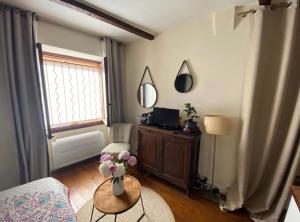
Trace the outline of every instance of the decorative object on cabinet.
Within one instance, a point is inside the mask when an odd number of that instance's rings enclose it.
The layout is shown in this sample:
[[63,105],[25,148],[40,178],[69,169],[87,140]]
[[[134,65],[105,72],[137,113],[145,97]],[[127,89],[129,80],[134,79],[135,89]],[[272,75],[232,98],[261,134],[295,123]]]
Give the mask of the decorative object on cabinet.
[[[191,90],[193,85],[193,80],[188,64],[187,60],[184,60],[177,74],[174,84],[175,88],[178,92],[183,93],[187,92]],[[188,73],[181,73],[181,72],[183,68],[185,64],[188,70]]]
[[199,118],[199,117],[196,110],[192,105],[191,107],[191,103],[185,103],[185,109],[183,111],[185,112],[188,119],[184,121],[184,126],[183,131],[186,133],[194,134],[198,134],[200,131],[195,120],[195,119]]
[[[150,108],[154,106],[157,100],[158,94],[157,96],[157,91],[152,78],[150,70],[148,66],[146,66],[141,80],[138,89],[137,94],[137,98],[140,105],[145,108]],[[148,72],[150,79],[152,83],[143,83],[143,81],[145,77],[146,72]]]
[[150,112],[142,114],[142,115],[139,119],[139,123],[147,125],[153,125],[154,118],[153,117],[153,112],[154,111]]
[[144,125],[138,125],[138,166],[140,170],[149,172],[178,186],[186,190],[186,194],[189,195],[191,189],[197,174],[199,154],[200,139],[201,135],[193,136],[181,134],[177,134],[172,131]]
[[215,187],[214,182],[215,165],[216,143],[216,136],[226,135],[230,133],[231,127],[231,120],[227,117],[220,115],[208,115],[204,116],[204,132],[207,134],[214,135],[213,157],[212,176],[210,189],[214,192],[218,192],[218,188]]

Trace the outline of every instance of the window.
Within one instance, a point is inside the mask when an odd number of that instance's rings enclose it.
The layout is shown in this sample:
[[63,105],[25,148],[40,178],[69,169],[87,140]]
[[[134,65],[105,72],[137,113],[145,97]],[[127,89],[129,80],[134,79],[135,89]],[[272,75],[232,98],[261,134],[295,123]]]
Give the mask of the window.
[[55,132],[95,125],[100,124],[104,118],[103,85],[103,76],[100,62],[70,57],[47,53],[43,53],[43,59],[46,89],[47,93],[47,99],[51,129],[52,132]]

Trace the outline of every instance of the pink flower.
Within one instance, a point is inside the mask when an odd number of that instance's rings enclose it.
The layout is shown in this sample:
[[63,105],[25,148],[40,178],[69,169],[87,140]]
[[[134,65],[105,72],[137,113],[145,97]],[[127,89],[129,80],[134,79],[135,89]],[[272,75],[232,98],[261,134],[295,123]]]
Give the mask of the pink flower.
[[134,166],[137,162],[137,160],[135,156],[130,156],[130,157],[127,162],[130,166]]
[[116,171],[113,175],[113,177],[121,177],[125,175],[126,171],[126,169],[123,163],[115,163],[116,169]]
[[130,153],[127,151],[121,151],[119,154],[118,159],[121,160],[128,160],[130,157]]
[[110,161],[113,160],[113,156],[109,154],[105,153],[103,154],[102,154],[100,159],[100,163],[102,163],[106,161]]
[[111,161],[104,161],[104,162],[100,164],[99,169],[100,173],[105,176],[110,176],[111,174],[110,169],[109,171],[109,167],[113,164]]
[[115,173],[117,169],[116,165],[113,164],[109,166],[109,170],[111,173],[111,174]]

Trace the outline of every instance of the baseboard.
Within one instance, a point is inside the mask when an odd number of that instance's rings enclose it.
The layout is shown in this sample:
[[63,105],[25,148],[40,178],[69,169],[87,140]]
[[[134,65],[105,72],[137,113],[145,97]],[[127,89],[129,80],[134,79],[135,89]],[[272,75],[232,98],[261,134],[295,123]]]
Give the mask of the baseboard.
[[51,174],[55,174],[56,173],[65,171],[71,168],[73,168],[77,166],[84,165],[84,164],[98,160],[99,160],[99,155],[95,155],[97,156],[94,156],[84,160],[71,164],[58,169],[55,169],[51,171]]

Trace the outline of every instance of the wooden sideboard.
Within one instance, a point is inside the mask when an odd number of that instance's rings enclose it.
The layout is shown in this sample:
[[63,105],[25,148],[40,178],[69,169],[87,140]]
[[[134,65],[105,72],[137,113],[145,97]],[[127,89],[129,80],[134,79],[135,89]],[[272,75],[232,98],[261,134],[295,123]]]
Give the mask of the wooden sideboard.
[[180,134],[175,134],[174,131],[166,130],[144,125],[138,125],[138,166],[140,170],[151,173],[176,185],[186,190],[188,196],[198,170],[199,148],[201,134],[197,136],[191,136]]

